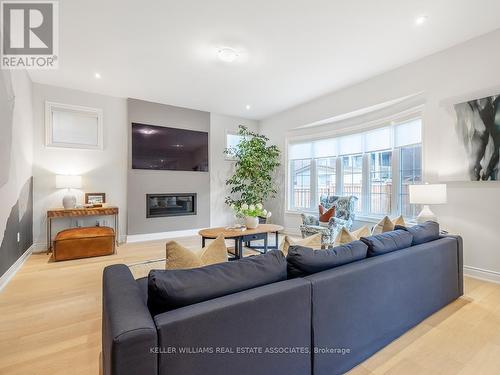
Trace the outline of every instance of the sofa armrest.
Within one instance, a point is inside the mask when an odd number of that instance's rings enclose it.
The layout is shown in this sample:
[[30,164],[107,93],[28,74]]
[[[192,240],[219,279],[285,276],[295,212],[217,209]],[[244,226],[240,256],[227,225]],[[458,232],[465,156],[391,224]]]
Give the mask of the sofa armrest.
[[[253,374],[274,374],[301,375],[311,373],[310,345],[311,341],[311,294],[310,283],[301,279],[294,279],[262,286],[163,313],[155,316],[155,321],[158,328],[159,350],[159,374],[177,375],[228,374],[248,375]],[[238,348],[254,348],[250,351],[238,352]],[[195,351],[182,351],[186,348],[195,348]]]
[[459,289],[460,295],[463,295],[464,288],[463,283],[463,240],[461,236],[457,235],[446,234],[444,235],[440,235],[440,238],[452,238],[456,240],[457,242],[457,251],[458,265],[457,263],[459,280],[458,281],[459,285]]
[[147,375],[157,375],[157,354],[153,351],[157,344],[157,334],[156,327],[136,281],[127,266],[121,264],[105,267],[103,274],[103,303],[102,326],[102,343],[103,375],[132,375],[136,374]]

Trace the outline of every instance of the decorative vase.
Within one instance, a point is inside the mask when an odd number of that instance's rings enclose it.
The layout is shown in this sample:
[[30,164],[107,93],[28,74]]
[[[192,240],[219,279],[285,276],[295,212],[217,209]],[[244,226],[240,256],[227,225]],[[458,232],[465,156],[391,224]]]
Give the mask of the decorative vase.
[[246,216],[245,219],[245,224],[248,229],[254,229],[258,227],[259,223],[259,219],[258,217],[254,217]]

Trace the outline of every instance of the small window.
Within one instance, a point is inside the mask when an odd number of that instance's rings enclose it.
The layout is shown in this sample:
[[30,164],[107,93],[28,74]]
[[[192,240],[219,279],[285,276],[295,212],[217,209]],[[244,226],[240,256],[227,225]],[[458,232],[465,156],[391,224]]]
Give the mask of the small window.
[[[226,135],[226,149],[230,150],[231,148],[235,148],[241,141],[243,137],[237,134],[227,132]],[[230,160],[234,160],[235,156],[231,153],[227,154],[226,155],[226,159]]]
[[48,102],[46,102],[45,111],[46,143],[47,147],[79,148],[88,149],[103,149],[102,109],[100,109],[70,105]]

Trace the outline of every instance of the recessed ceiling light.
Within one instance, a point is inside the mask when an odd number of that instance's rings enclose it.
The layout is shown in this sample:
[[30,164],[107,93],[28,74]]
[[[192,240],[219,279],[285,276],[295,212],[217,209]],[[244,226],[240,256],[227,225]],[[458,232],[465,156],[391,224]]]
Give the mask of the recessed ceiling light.
[[238,53],[235,49],[228,47],[225,47],[218,49],[218,57],[220,60],[225,62],[230,63],[234,61],[238,58],[239,54]]
[[415,19],[415,24],[419,26],[420,25],[424,24],[427,21],[428,17],[429,16],[423,15],[419,16]]
[[246,110],[250,110],[251,108],[252,107],[248,104],[245,106]]
[[101,74],[97,72],[94,74],[94,75],[96,79],[100,79],[101,78]]

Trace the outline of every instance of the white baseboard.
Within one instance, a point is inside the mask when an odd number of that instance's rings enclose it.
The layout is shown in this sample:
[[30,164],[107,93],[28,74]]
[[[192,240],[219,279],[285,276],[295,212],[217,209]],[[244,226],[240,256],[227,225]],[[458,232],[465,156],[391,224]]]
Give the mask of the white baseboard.
[[19,258],[0,278],[0,291],[4,288],[17,272],[32,253],[33,251],[33,245],[31,245]]
[[32,253],[43,253],[47,251],[47,244],[45,243],[34,243],[32,246]]
[[464,264],[464,275],[474,278],[482,280],[491,282],[498,283],[500,284],[500,272],[482,269],[480,268],[469,266],[465,266]]
[[191,236],[197,235],[201,228],[199,229],[194,229],[175,231],[163,232],[143,234],[133,235],[128,235],[126,242],[131,243],[149,241],[166,239]]

